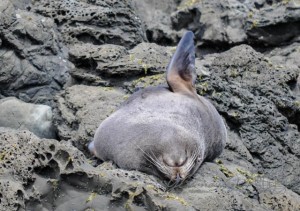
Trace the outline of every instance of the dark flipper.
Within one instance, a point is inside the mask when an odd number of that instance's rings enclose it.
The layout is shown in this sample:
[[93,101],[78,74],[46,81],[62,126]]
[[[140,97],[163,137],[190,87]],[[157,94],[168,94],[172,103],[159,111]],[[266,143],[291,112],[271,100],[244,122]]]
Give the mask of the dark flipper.
[[193,32],[189,31],[184,34],[184,35],[181,39],[177,47],[176,51],[171,60],[168,66],[167,71],[167,82],[170,88],[174,92],[183,92],[181,93],[190,92],[195,92],[194,84],[196,79],[195,64],[195,49],[193,40],[194,36]]

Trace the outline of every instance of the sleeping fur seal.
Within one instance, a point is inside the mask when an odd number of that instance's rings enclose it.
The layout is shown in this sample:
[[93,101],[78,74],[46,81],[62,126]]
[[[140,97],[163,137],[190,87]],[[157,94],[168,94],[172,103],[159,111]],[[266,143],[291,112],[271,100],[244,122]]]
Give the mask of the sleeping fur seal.
[[194,86],[196,78],[195,67],[195,52],[192,32],[186,32],[178,45],[177,49],[168,66],[166,77],[168,88],[163,86],[147,88],[134,93],[120,108],[109,117],[102,122],[96,131],[94,139],[89,145],[90,151],[97,157],[104,161],[110,160],[117,164],[120,168],[131,170],[138,170],[170,180],[175,184],[179,184],[192,175],[198,170],[203,161],[213,160],[220,155],[225,145],[227,135],[226,128],[222,119],[213,105],[203,97],[197,95],[196,90]]

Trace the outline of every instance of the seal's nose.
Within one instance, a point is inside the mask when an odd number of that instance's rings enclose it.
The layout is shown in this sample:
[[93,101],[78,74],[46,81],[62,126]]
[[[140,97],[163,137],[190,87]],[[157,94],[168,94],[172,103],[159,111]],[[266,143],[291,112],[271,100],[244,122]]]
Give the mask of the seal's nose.
[[178,173],[177,172],[176,179],[176,184],[179,184],[182,180],[183,179],[181,175]]
[[163,161],[167,166],[172,167],[179,167],[183,166],[186,162],[187,161],[187,157],[186,156],[184,157],[179,157],[175,158],[169,157],[163,157]]

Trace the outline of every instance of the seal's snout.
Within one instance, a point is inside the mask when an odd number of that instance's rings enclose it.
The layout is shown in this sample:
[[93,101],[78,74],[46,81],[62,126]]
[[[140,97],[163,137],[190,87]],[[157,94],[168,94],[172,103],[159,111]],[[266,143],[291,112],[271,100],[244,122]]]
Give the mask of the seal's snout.
[[185,165],[185,164],[187,161],[187,157],[180,157],[176,159],[169,157],[163,157],[163,160],[164,164],[170,167],[180,167],[184,165]]

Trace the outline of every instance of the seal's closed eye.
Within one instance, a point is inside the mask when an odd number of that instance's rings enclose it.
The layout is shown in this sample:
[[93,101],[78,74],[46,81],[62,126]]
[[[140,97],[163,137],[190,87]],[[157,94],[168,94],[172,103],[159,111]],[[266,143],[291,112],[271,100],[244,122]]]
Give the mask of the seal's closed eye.
[[168,66],[167,71],[167,82],[170,88],[174,92],[178,92],[182,93],[187,92],[195,93],[195,89],[194,86],[196,78],[195,65],[195,53],[194,42],[193,40],[194,36],[192,32],[188,31],[182,38],[177,47],[176,51],[171,60]]

